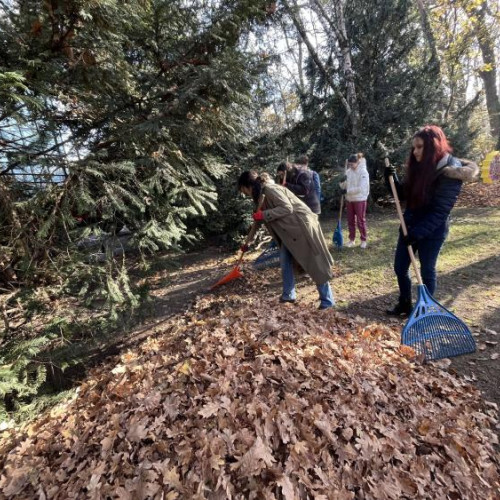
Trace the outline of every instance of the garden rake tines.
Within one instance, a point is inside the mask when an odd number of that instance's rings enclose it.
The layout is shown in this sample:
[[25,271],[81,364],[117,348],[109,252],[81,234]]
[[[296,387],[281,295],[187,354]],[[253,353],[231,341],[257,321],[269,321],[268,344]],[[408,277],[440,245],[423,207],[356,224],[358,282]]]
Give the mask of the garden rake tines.
[[279,267],[280,265],[280,250],[273,240],[269,245],[257,258],[253,264],[253,269],[260,270],[268,268]]
[[429,360],[453,357],[474,352],[476,348],[474,339],[466,324],[437,302],[430,294],[425,285],[419,285],[418,289],[419,295],[417,303],[402,333],[402,344],[410,346],[416,351],[417,355],[423,355],[425,359]]
[[[227,274],[220,279],[214,284],[210,288],[212,291],[218,287],[222,285],[243,277],[243,273],[241,271],[241,264],[246,251],[241,250],[240,255],[234,268]],[[244,247],[252,240],[258,228],[259,224],[255,220],[245,242]],[[256,211],[261,210],[265,200],[265,196],[261,194]]]
[[[418,268],[412,247],[408,245],[408,251],[418,282],[418,300],[401,334],[401,343],[411,347],[426,360],[434,360],[462,355],[474,352],[476,348],[474,339],[467,325],[435,300],[424,285]],[[393,177],[390,175],[389,179],[403,233],[406,237],[408,233],[401,209]]]
[[234,280],[242,277],[243,275],[241,271],[240,265],[244,255],[244,252],[242,251],[237,263],[233,269],[227,274],[220,279],[214,284],[210,288],[211,291],[218,287]]

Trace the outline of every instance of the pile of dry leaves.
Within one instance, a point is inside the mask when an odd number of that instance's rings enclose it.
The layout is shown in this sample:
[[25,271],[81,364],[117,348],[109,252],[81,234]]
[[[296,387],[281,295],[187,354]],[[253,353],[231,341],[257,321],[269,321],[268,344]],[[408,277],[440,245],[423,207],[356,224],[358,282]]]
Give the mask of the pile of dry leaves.
[[460,195],[457,202],[457,206],[470,207],[496,207],[500,206],[500,182],[489,184],[485,184],[477,181],[476,183],[464,184]]
[[[397,333],[381,325],[366,325],[331,311],[318,311],[307,306],[281,305],[260,297],[258,284],[244,283],[228,286],[219,296],[202,296],[186,315],[171,321],[160,335],[145,342],[139,349],[123,354],[117,365],[96,370],[82,386],[75,400],[20,432],[5,436],[0,444],[0,495],[6,498],[241,499],[493,499],[499,490],[499,464],[492,445],[497,441],[492,429],[496,422],[494,409],[484,405],[477,390],[439,367],[416,365],[410,348],[400,348]],[[239,286],[250,287],[256,293],[244,297],[237,294]]]

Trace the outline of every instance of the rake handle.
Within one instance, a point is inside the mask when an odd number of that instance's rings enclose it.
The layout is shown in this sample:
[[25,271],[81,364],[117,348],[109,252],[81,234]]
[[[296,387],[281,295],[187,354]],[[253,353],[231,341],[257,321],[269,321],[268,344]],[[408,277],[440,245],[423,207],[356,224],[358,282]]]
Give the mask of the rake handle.
[[[253,239],[257,230],[259,227],[259,222],[255,221],[254,221],[248,234],[246,239],[245,240],[245,245],[249,245]],[[256,211],[257,212],[262,209],[265,199],[265,195],[262,194],[259,199]],[[241,252],[241,254],[237,262],[236,266],[240,265],[242,260],[245,253],[246,252]]]
[[245,252],[241,251],[241,254],[236,264],[236,267],[239,267],[241,263],[244,256]]
[[[344,195],[342,195],[341,198],[340,205],[339,216],[338,221],[340,222],[342,217],[342,213],[344,200]],[[345,176],[347,172],[347,166],[348,162],[349,161],[345,160],[344,172]]]
[[[393,177],[391,174],[389,177],[389,181],[396,206],[402,230],[404,236],[407,236],[408,234],[407,228],[404,219],[399,199]],[[423,285],[422,279],[417,263],[413,249],[411,245],[407,247],[414,271],[419,285]],[[386,166],[388,162],[386,158]]]

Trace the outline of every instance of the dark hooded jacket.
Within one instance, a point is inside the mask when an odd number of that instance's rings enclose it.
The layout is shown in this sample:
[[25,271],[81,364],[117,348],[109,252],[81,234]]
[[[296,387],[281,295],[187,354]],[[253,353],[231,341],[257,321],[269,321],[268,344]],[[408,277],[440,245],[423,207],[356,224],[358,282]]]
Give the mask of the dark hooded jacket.
[[310,208],[313,213],[317,214],[321,214],[320,200],[315,185],[313,171],[307,168],[301,167],[294,167],[293,173],[289,180],[287,177],[286,187],[291,191]]
[[[431,188],[431,193],[428,201],[424,206],[417,208],[407,208],[403,213],[409,236],[411,240],[432,239],[444,239],[447,235],[449,228],[449,219],[450,213],[456,202],[461,190],[463,181],[470,181],[477,174],[477,167],[461,164],[460,160],[447,154],[436,166],[436,176]],[[394,180],[401,200],[405,199],[405,191],[402,183],[395,175]]]

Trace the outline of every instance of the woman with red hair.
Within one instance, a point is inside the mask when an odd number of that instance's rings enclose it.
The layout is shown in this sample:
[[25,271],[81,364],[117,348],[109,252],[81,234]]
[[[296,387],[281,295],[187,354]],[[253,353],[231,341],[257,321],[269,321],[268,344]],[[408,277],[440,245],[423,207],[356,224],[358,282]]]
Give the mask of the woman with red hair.
[[404,182],[399,182],[394,166],[386,167],[385,174],[387,182],[389,175],[393,176],[400,199],[407,202],[404,217],[408,230],[408,235],[404,236],[400,230],[394,263],[394,270],[397,276],[400,294],[398,302],[394,308],[386,311],[389,315],[408,315],[412,311],[411,282],[409,273],[410,261],[407,247],[411,245],[420,262],[422,278],[432,296],[435,291],[437,282],[436,264],[439,253],[449,231],[449,215],[459,195],[463,181],[472,180],[479,170],[475,163],[465,160],[459,160],[450,154],[452,150],[442,129],[434,125],[426,125],[413,136],[412,146],[406,168]]

